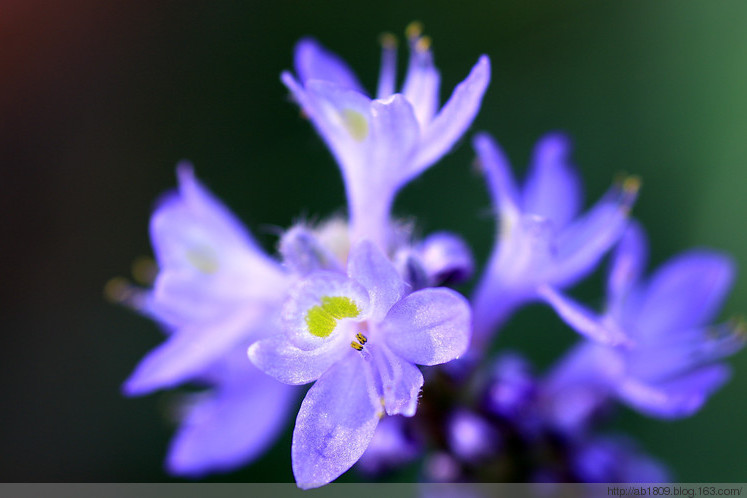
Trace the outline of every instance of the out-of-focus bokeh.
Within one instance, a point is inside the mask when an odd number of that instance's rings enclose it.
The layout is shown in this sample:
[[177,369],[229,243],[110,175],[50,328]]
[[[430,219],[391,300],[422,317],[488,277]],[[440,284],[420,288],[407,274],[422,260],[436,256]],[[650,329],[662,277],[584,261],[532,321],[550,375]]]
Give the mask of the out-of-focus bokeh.
[[[4,0],[0,5],[0,381],[0,477],[1,481],[169,481],[161,466],[173,428],[173,394],[165,393],[138,399],[123,399],[119,387],[142,356],[162,339],[155,324],[103,299],[103,286],[111,277],[129,274],[132,260],[150,253],[146,224],[157,197],[175,184],[174,165],[182,158],[193,160],[198,176],[249,225],[266,248],[273,249],[278,229],[300,218],[316,219],[341,211],[345,199],[334,161],[279,82],[279,71],[291,67],[293,45],[302,35],[313,35],[348,60],[372,90],[379,65],[378,35],[385,30],[401,34],[408,21],[421,20],[432,37],[445,99],[482,52],[491,55],[494,77],[473,130],[492,131],[522,173],[536,138],[550,130],[565,130],[574,138],[574,156],[585,181],[587,204],[600,196],[618,172],[640,173],[644,186],[635,213],[650,232],[654,265],[691,246],[708,246],[732,253],[742,271],[722,317],[747,312],[747,199],[747,3],[678,1],[397,2],[299,1],[250,2],[161,0],[130,2]],[[634,434],[646,450],[669,464],[677,481],[747,481],[747,396],[747,353],[734,358],[734,378],[695,418],[671,423],[649,419],[622,409],[612,428]],[[467,141],[402,193],[395,206],[398,214],[417,217],[423,233],[445,228],[461,233],[472,245],[482,264],[494,238],[488,198]],[[504,330],[496,347],[522,350],[544,369],[576,338],[549,310],[535,305],[520,312]],[[291,481],[289,432],[261,463],[215,479],[258,481]],[[600,304],[601,279],[597,276],[581,286],[577,295],[591,304]]]

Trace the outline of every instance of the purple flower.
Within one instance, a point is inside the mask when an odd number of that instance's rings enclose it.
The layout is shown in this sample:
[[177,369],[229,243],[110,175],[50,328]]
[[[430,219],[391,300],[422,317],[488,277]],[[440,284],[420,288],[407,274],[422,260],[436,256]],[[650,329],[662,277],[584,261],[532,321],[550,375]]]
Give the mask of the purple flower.
[[409,434],[406,424],[406,419],[402,416],[387,416],[382,419],[378,425],[369,445],[357,464],[355,468],[369,475],[377,476],[405,465],[415,460],[422,450],[422,445]]
[[502,439],[499,431],[484,418],[470,411],[464,409],[460,409],[451,414],[447,423],[447,440],[452,453],[463,461],[476,464],[496,456],[502,449]]
[[[475,334],[473,345],[478,347],[486,341],[495,328],[505,320],[511,312],[528,301],[546,298],[540,290],[568,287],[589,273],[608,249],[620,238],[627,223],[627,216],[638,190],[638,182],[633,177],[615,186],[585,214],[579,215],[581,196],[580,181],[568,158],[570,147],[567,138],[557,134],[546,135],[536,146],[528,177],[523,189],[519,189],[514,180],[507,160],[495,142],[486,133],[475,137],[474,145],[487,179],[490,192],[499,220],[498,237],[485,271],[473,297],[473,306]],[[605,342],[617,342],[623,338],[606,330],[585,330],[581,333],[598,333],[592,338]]]
[[[192,399],[169,453],[167,465],[172,473],[193,476],[232,469],[259,455],[278,435],[294,397],[292,389],[264,376],[245,360],[245,350],[251,342],[279,330],[279,308],[291,281],[280,265],[265,255],[235,217],[196,180],[190,165],[182,164],[178,166],[179,189],[164,198],[151,218],[150,233],[159,270],[152,290],[142,292],[134,302],[138,310],[152,317],[162,324],[168,335],[166,341],[144,358],[124,385],[126,395],[141,395],[189,382],[207,386],[208,390]],[[264,410],[256,410],[256,404],[260,399]]]
[[646,254],[645,236],[638,225],[632,224],[617,249],[609,275],[606,311],[600,315],[596,314],[557,291],[547,292],[547,300],[570,326],[578,330],[606,329],[622,332],[629,338],[628,342],[615,346],[584,342],[573,351],[556,374],[566,384],[575,383],[596,391],[600,395],[614,396],[638,411],[654,417],[675,418],[691,415],[700,409],[710,395],[728,380],[729,368],[718,360],[734,353],[744,345],[745,339],[741,326],[731,323],[710,325],[728,292],[734,272],[731,259],[715,251],[690,250],[672,259],[646,280],[641,280]]
[[443,156],[463,134],[476,115],[490,78],[490,65],[487,56],[481,57],[467,78],[456,87],[451,97],[439,111],[438,104],[440,76],[433,63],[429,39],[422,36],[420,25],[414,24],[407,30],[411,54],[407,73],[401,93],[395,93],[396,69],[396,42],[392,36],[385,37],[383,43],[382,66],[376,98],[370,98],[346,64],[310,38],[299,42],[295,51],[295,67],[298,79],[288,72],[282,73],[282,79],[331,150],[340,165],[347,195],[353,243],[367,238],[386,251],[389,247],[389,214],[397,191]]
[[661,463],[641,452],[633,442],[623,437],[597,437],[579,445],[574,451],[572,457],[572,465],[575,478],[582,482],[601,483],[617,482],[626,483],[637,483],[670,482],[669,473]]
[[516,423],[527,421],[527,413],[534,398],[537,387],[530,365],[522,356],[516,353],[503,353],[494,363],[492,374],[489,380],[485,395],[484,404],[487,410],[491,413]]
[[[558,361],[538,384],[535,408],[544,425],[556,432],[571,438],[580,438],[585,436],[595,424],[593,423],[606,414],[610,404],[609,387],[610,383],[609,374],[620,368],[620,363],[613,355],[587,355],[582,349],[574,348]],[[587,341],[589,345],[593,345],[592,341]],[[611,347],[604,350],[610,351]]]
[[170,446],[166,466],[170,473],[196,478],[209,473],[230,471],[259,457],[281,434],[289,420],[290,409],[297,398],[297,390],[282,384],[258,370],[246,359],[245,346],[235,348],[194,381],[206,385],[207,391],[187,396],[180,426]]
[[363,241],[353,246],[348,259],[347,274],[328,271],[312,272],[292,289],[282,311],[285,335],[268,338],[255,343],[249,349],[249,356],[256,366],[284,383],[297,385],[316,381],[305,397],[297,417],[292,446],[292,465],[298,486],[305,489],[323,485],[338,477],[359,459],[370,442],[380,418],[385,414],[413,416],[424,377],[414,364],[435,365],[452,360],[465,352],[470,338],[470,310],[465,299],[450,289],[426,289],[407,294],[405,284],[395,268],[371,242]]
[[403,244],[394,256],[395,264],[409,286],[415,290],[428,287],[457,284],[469,279],[472,275],[474,268],[474,264],[471,251],[464,241],[457,235],[447,232],[436,232],[413,246]]

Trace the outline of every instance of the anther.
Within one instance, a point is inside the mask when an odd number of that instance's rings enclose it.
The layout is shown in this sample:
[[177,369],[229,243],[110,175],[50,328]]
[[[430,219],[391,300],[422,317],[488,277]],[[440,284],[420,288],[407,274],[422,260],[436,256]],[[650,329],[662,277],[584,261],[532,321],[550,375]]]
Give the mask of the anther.
[[151,285],[154,281],[158,272],[158,268],[155,262],[152,258],[145,256],[140,256],[132,264],[131,272],[135,281],[142,285]]
[[364,346],[367,342],[367,338],[364,334],[360,333],[357,333],[355,337],[356,337],[357,343],[356,341],[352,341],[351,343],[351,347],[356,350],[358,351],[362,351]]
[[397,37],[393,34],[388,32],[384,32],[379,37],[379,42],[383,48],[388,49],[395,49],[398,45],[398,41]]
[[104,296],[108,301],[112,303],[124,305],[133,309],[139,309],[143,304],[144,292],[140,289],[132,284],[130,281],[123,277],[115,277],[107,281],[103,290]]
[[428,52],[431,46],[432,42],[432,38],[428,36],[424,36],[419,38],[415,44],[415,50],[418,52]]
[[747,339],[747,321],[744,316],[738,315],[729,321],[732,327],[733,332],[741,339]]
[[420,37],[423,31],[423,24],[419,21],[413,21],[406,27],[405,32],[406,37],[410,40],[414,40]]
[[625,192],[632,194],[637,193],[640,189],[642,183],[640,177],[633,175],[626,177],[622,183],[622,187]]
[[114,303],[122,303],[127,301],[134,293],[132,285],[130,284],[128,280],[122,277],[114,277],[107,282],[104,287],[104,294],[107,300]]
[[620,174],[615,179],[615,183],[619,191],[620,196],[619,201],[620,208],[626,216],[628,215],[641,187],[642,182],[639,176]]

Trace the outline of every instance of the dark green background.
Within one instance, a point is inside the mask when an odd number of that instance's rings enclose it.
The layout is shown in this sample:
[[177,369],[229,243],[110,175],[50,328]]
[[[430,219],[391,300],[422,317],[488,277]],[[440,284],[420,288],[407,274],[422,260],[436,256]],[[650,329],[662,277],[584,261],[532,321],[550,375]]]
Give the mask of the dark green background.
[[[576,161],[585,181],[588,203],[599,197],[620,170],[640,174],[645,182],[636,211],[652,237],[652,261],[657,264],[688,246],[709,246],[731,252],[742,269],[747,267],[744,184],[747,179],[747,9],[746,2],[623,1],[427,2],[272,1],[35,2],[12,0],[0,6],[0,252],[2,256],[0,296],[0,478],[5,481],[144,481],[169,479],[160,468],[171,432],[168,393],[132,400],[121,397],[118,389],[142,355],[160,341],[160,333],[151,322],[103,300],[102,287],[111,276],[128,273],[131,260],[150,251],[146,225],[156,197],[174,185],[174,164],[183,157],[193,161],[201,178],[248,224],[269,250],[274,246],[273,228],[287,226],[300,216],[325,216],[341,210],[344,200],[336,166],[279,82],[280,71],[291,66],[294,42],[311,33],[350,62],[369,89],[375,85],[379,55],[376,39],[381,31],[399,32],[413,19],[421,19],[432,38],[443,80],[443,99],[483,52],[491,55],[494,76],[474,128],[492,131],[522,172],[534,141],[547,130],[562,129],[574,137]],[[735,358],[735,378],[693,419],[666,424],[623,410],[614,425],[637,436],[647,450],[670,463],[679,481],[747,481],[747,398],[747,354]],[[478,262],[486,260],[494,230],[483,182],[471,167],[473,155],[466,139],[456,150],[404,191],[396,203],[397,214],[416,216],[424,233],[438,229],[457,230],[473,245]],[[532,307],[521,312],[500,337],[499,346],[518,348],[546,367],[575,337],[545,308]],[[264,461],[225,479],[271,481],[291,481],[288,434]],[[722,316],[745,312],[747,279],[738,280]],[[598,277],[582,287],[579,296],[591,304],[600,302]]]

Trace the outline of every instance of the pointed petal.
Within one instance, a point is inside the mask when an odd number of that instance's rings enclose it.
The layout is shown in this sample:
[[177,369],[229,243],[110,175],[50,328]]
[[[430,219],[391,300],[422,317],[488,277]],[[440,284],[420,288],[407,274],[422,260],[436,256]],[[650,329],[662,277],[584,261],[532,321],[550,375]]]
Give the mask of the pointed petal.
[[568,138],[561,134],[549,134],[541,139],[536,146],[530,170],[523,193],[523,211],[541,216],[552,220],[555,226],[560,229],[570,222],[577,214],[580,206],[582,197],[580,181],[577,171],[570,161],[570,144]]
[[410,417],[415,414],[420,391],[423,385],[424,379],[418,368],[411,363],[405,361],[392,352],[384,344],[378,345],[371,344],[370,351],[381,380],[385,411],[389,415],[395,415],[399,414]]
[[375,406],[369,394],[369,387],[362,371],[364,361],[360,355],[350,354],[322,376],[307,393],[299,411],[293,435],[292,450],[292,466],[297,485],[303,489],[318,487],[331,482],[351,467],[361,456],[372,438],[382,412],[381,406]]
[[709,396],[723,385],[730,378],[730,369],[724,365],[710,365],[668,382],[656,384],[647,384],[634,379],[629,379],[618,387],[618,394],[623,400],[637,410],[650,416],[667,419],[687,417],[697,412],[707,400]]
[[232,377],[207,394],[197,394],[197,400],[188,412],[171,444],[167,460],[168,471],[174,474],[196,478],[214,472],[225,472],[246,464],[258,457],[274,442],[286,425],[290,409],[296,398],[297,390],[279,383],[260,372],[247,361],[241,365],[242,369],[233,373]]
[[440,288],[421,290],[409,295],[394,305],[380,325],[380,329],[385,335],[386,343],[395,354],[412,363],[427,365],[435,365],[450,361],[465,353],[471,336],[471,321],[469,305],[461,295],[449,289]]
[[586,384],[603,386],[607,388],[617,383],[627,370],[623,354],[620,349],[606,347],[590,341],[582,341],[574,347],[561,358],[546,377],[545,384],[546,388],[562,396],[562,392],[573,386]]
[[631,221],[625,231],[615,251],[609,272],[607,284],[608,306],[616,310],[621,310],[622,303],[635,284],[639,281],[645,268],[648,250],[646,236],[641,225],[635,221]]
[[402,93],[414,108],[418,121],[424,130],[428,127],[438,107],[440,75],[434,65],[432,52],[427,48],[420,47],[416,45],[411,48],[411,53]]
[[374,143],[371,153],[368,175],[376,180],[375,185],[391,184],[399,186],[412,177],[410,163],[420,136],[420,130],[411,104],[401,94],[396,94],[385,100],[375,100],[371,102],[372,126],[372,139]]
[[157,316],[169,317],[169,323],[193,323],[194,321],[221,318],[239,303],[251,299],[269,301],[279,297],[287,286],[286,278],[279,265],[260,250],[238,220],[195,179],[190,165],[181,164],[178,169],[180,185],[179,192],[168,195],[151,216],[150,232],[159,270],[149,304],[149,312]]
[[518,217],[520,210],[518,190],[508,159],[495,141],[486,133],[481,133],[475,136],[473,143],[481,166],[485,174],[494,207],[497,213],[512,220]]
[[222,355],[226,354],[238,344],[266,332],[268,317],[273,315],[269,310],[259,307],[243,309],[241,313],[235,313],[218,322],[195,324],[184,328],[173,334],[161,345],[149,353],[139,364],[123,386],[125,394],[133,396],[145,394],[154,390],[173,387],[201,373]]
[[371,118],[370,127],[370,135],[371,145],[362,161],[358,167],[348,169],[346,178],[353,236],[353,242],[367,238],[374,241],[384,249],[390,227],[390,209],[396,193],[413,175],[410,167],[419,136],[419,128],[411,105],[401,95],[397,94],[383,101],[377,100],[372,101],[370,107]]
[[325,81],[312,80],[304,87],[287,72],[281,74],[281,80],[291,92],[333,154],[340,166],[347,185],[347,171],[364,167],[369,135],[370,119],[370,100],[359,92],[345,89]]
[[502,231],[500,239],[494,247],[481,281],[473,295],[473,312],[476,346],[483,345],[497,326],[508,318],[517,307],[535,297],[537,286],[547,281],[547,272],[553,269],[555,251],[554,242],[554,228],[549,220],[526,214],[517,219]]
[[691,329],[672,329],[664,333],[643,335],[638,339],[637,346],[629,355],[628,370],[631,375],[649,382],[655,382],[675,378],[731,355],[743,348],[746,339],[738,325],[727,323],[713,326]]
[[310,80],[321,80],[333,83],[343,88],[365,93],[356,76],[343,60],[325,48],[315,40],[310,38],[306,38],[299,41],[295,48],[294,65],[301,80],[304,84]]
[[583,341],[563,357],[547,376],[541,385],[543,404],[546,414],[556,428],[572,434],[587,429],[590,416],[608,401],[625,370],[624,358],[617,349],[598,345],[590,341]]
[[347,352],[346,344],[342,340],[308,351],[297,348],[283,336],[278,336],[256,342],[249,347],[248,355],[252,363],[266,374],[285,384],[298,385],[309,383],[319,378]]
[[692,250],[675,257],[657,271],[651,279],[647,287],[638,318],[642,328],[649,334],[656,334],[671,330],[684,329],[704,325],[712,319],[722,304],[730,288],[735,271],[733,262],[726,256],[714,251]]
[[[227,243],[238,246],[245,245],[250,245],[259,250],[256,242],[243,225],[229,209],[201,184],[194,175],[193,166],[188,161],[182,161],[177,166],[177,174],[179,185],[178,192],[166,198],[173,202],[177,202],[179,206],[170,206],[183,210],[185,216],[191,217],[195,223],[209,224],[209,228],[219,238]],[[159,235],[152,226],[158,222],[151,219],[151,236],[157,240]]]
[[468,77],[456,87],[450,98],[424,131],[419,152],[414,162],[414,169],[416,174],[427,168],[448,152],[471,124],[479,109],[485,91],[490,79],[490,62],[487,56],[482,56],[472,69]]
[[562,320],[574,330],[592,340],[601,344],[614,345],[626,343],[628,339],[624,332],[610,320],[591,311],[550,286],[541,286],[538,291],[538,296],[553,308]]
[[620,185],[616,185],[588,212],[571,223],[559,233],[557,243],[557,266],[550,278],[553,284],[561,288],[573,284],[593,270],[601,258],[620,238],[628,225],[628,214],[637,195],[639,184],[636,179],[628,179]]
[[355,246],[351,251],[348,261],[348,273],[351,278],[364,286],[367,290],[371,300],[371,320],[378,322],[384,317],[392,306],[404,295],[405,289],[404,282],[393,265],[375,245],[368,241],[363,241]]

